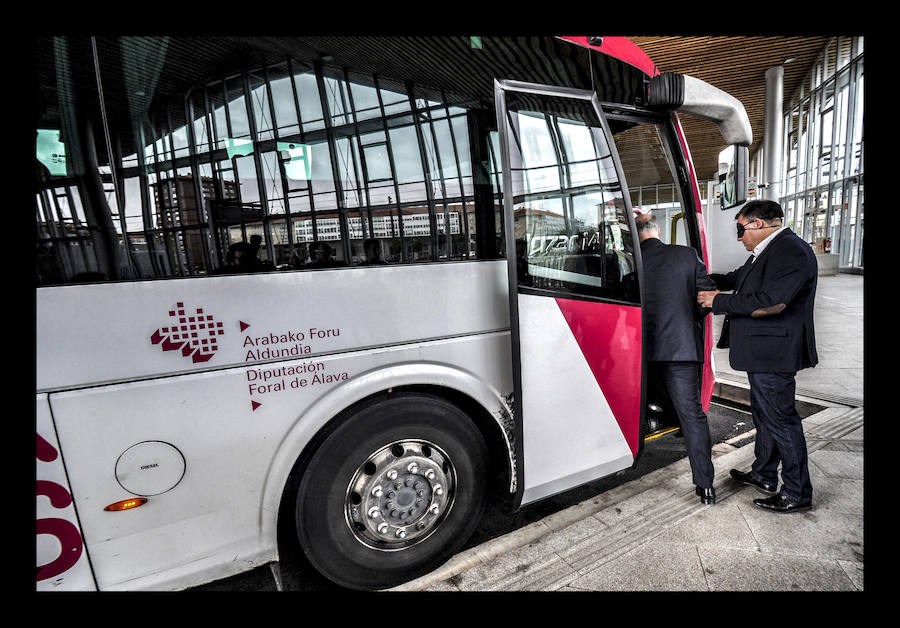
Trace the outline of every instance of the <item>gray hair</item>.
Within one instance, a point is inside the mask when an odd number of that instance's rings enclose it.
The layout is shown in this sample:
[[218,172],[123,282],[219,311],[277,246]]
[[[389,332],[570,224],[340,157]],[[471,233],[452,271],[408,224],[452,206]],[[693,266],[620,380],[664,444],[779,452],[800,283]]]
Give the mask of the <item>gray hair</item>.
[[635,219],[637,230],[639,234],[644,233],[658,232],[659,228],[656,215],[648,212],[648,213],[638,215]]

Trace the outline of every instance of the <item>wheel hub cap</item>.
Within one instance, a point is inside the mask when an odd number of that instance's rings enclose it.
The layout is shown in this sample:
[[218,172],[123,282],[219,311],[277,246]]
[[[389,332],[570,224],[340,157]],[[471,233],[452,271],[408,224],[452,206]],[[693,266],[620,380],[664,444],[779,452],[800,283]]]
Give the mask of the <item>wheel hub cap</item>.
[[358,541],[370,547],[385,550],[398,550],[422,541],[436,530],[452,506],[455,490],[455,471],[447,455],[434,444],[423,440],[404,440],[387,445],[370,455],[354,474],[349,483],[345,503],[346,523]]

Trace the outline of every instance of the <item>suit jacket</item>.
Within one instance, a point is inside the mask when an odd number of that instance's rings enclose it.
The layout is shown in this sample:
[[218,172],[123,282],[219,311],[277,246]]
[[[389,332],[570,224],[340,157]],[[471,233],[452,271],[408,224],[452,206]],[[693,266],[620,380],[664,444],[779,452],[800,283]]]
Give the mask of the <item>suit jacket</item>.
[[[733,290],[733,294],[719,294],[714,298],[712,312],[727,314],[718,347],[730,347],[729,360],[732,368],[749,372],[792,372],[817,365],[814,328],[814,303],[818,271],[817,263],[811,247],[791,230],[786,228],[772,240],[754,262],[751,258],[740,268],[725,275],[711,275],[720,290]],[[760,316],[760,310],[769,308],[776,313]]]
[[715,289],[715,284],[707,273],[707,269],[693,248],[677,245],[667,245],[654,237],[641,242],[641,251],[644,273],[644,287],[645,353],[648,361],[687,361],[702,362],[704,358],[704,315],[710,311],[700,308],[697,302],[697,291]]

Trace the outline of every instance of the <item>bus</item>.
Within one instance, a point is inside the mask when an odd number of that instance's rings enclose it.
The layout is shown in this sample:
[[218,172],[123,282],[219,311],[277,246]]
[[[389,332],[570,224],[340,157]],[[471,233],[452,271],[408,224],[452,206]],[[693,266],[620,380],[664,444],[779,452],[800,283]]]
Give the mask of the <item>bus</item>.
[[[686,75],[659,72],[643,51],[623,37],[302,36],[286,37],[46,36],[36,44],[35,222],[36,240],[36,586],[38,590],[181,590],[277,562],[290,543],[325,577],[346,589],[383,590],[426,574],[460,550],[477,525],[486,499],[502,499],[513,510],[637,464],[646,440],[678,425],[642,354],[642,269],[634,212],[659,212],[665,237],[707,256],[700,192],[678,115],[697,115],[717,124],[727,145],[749,146],[751,130],[741,103],[719,89]],[[697,376],[706,408],[712,395],[711,323],[706,317],[706,362]]]

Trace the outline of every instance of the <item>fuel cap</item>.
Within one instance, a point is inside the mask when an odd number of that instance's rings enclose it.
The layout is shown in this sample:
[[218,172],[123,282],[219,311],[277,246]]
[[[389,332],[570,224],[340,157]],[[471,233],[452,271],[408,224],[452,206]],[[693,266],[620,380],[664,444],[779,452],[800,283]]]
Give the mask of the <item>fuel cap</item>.
[[125,490],[135,495],[144,496],[158,495],[174,488],[183,478],[186,466],[184,457],[176,447],[163,441],[144,441],[131,446],[121,454],[116,463],[115,471],[116,479]]

